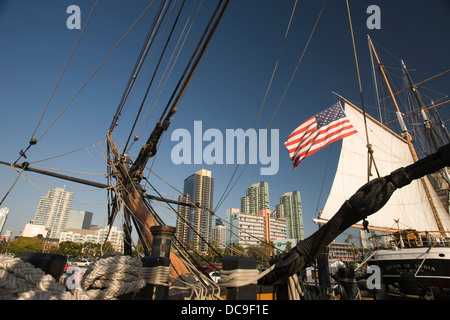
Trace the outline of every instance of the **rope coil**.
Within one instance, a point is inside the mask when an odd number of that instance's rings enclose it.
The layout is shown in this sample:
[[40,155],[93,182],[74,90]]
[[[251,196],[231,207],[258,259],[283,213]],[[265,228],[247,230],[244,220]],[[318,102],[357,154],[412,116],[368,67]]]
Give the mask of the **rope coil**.
[[141,272],[141,263],[139,259],[126,256],[117,256],[101,259],[89,266],[86,271],[80,286],[72,290],[68,290],[65,284],[68,279],[67,275],[62,276],[58,282],[50,275],[46,274],[40,269],[27,262],[23,262],[21,259],[6,255],[0,255],[0,300],[92,300],[96,299],[109,300],[115,299],[121,295],[128,293],[137,293],[145,286],[146,282],[143,278]]
[[168,287],[172,284],[169,283],[170,267],[168,266],[157,266],[155,267],[143,267],[142,270],[142,275],[145,280],[147,284],[154,285],[164,286]]

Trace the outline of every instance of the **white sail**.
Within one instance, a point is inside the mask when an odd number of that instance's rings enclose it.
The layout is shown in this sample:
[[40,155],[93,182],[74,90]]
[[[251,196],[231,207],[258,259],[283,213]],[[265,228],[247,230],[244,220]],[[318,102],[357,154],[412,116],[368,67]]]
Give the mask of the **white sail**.
[[[368,153],[363,113],[357,108],[346,103],[345,112],[358,133],[343,139],[341,153],[335,178],[328,198],[320,218],[328,220],[337,212],[344,202],[348,199],[362,186],[367,182]],[[396,190],[385,206],[376,213],[368,217],[369,226],[385,228],[415,229],[419,231],[439,231],[438,227],[422,182],[419,178],[403,188]],[[406,141],[367,115],[367,124],[369,139],[372,146],[374,158],[381,177],[388,175],[395,170],[413,163],[413,159]],[[432,199],[437,209],[445,230],[450,230],[450,219],[439,199],[427,178],[424,178],[432,195]],[[376,169],[372,167],[372,179],[377,178]],[[400,221],[397,226],[396,220]]]

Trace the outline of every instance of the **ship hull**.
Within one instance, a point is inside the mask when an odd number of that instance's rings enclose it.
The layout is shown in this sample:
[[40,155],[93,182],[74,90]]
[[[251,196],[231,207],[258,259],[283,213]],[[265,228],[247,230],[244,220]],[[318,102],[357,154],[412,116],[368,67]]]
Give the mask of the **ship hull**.
[[450,247],[434,247],[430,249],[429,247],[418,247],[416,248],[406,248],[394,250],[392,249],[381,250],[372,257],[368,263],[371,265],[376,265],[380,267],[383,282],[387,285],[391,285],[398,283],[401,273],[406,272],[410,272],[416,275],[416,280],[427,288],[436,287],[441,289],[450,288]]

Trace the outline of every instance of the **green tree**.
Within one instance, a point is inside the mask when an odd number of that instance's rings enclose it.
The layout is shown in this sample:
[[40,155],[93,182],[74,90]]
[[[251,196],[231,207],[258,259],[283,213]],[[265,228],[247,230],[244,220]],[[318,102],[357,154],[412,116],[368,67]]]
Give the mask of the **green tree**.
[[266,241],[262,240],[261,241],[259,245],[248,246],[246,249],[246,252],[248,256],[255,258],[262,266],[267,266],[269,265],[269,261],[274,257],[274,251],[273,242],[267,243]]
[[23,237],[16,239],[9,244],[6,251],[16,254],[24,252],[42,252],[43,248],[43,246],[40,240],[36,238],[26,237]]
[[107,255],[117,253],[114,249],[111,243],[112,242],[107,241],[103,246],[101,249],[102,249],[101,254],[103,255]]
[[73,242],[71,241],[65,241],[60,243],[57,249],[52,250],[52,253],[56,253],[61,254],[67,256],[80,256],[82,251],[82,244]]
[[212,262],[216,262],[220,261],[223,256],[223,251],[222,249],[217,247],[217,245],[216,241],[213,241],[210,248],[209,246],[207,252],[207,253],[205,258],[209,261]]
[[132,251],[132,255],[135,257],[137,257],[144,256],[145,254],[144,248],[142,244],[137,244],[134,251],[133,249]]

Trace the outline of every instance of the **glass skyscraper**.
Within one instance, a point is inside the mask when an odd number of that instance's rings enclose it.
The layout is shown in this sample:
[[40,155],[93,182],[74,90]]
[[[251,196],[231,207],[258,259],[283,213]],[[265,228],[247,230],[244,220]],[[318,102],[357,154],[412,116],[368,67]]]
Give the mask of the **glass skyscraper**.
[[257,214],[259,210],[270,209],[269,200],[269,189],[268,182],[264,181],[253,185],[246,189],[246,196],[241,198],[241,212],[244,213]]
[[286,193],[280,197],[280,203],[276,207],[276,218],[286,218],[287,224],[288,237],[291,239],[304,239],[304,232],[302,210],[300,191],[294,191]]
[[212,215],[210,211],[213,207],[213,202],[214,180],[211,176],[211,171],[202,169],[184,180],[184,187],[183,196],[180,197],[180,201],[187,201],[205,208],[200,209],[179,205],[178,211],[179,215],[177,219],[177,236],[179,241],[189,245],[190,249],[194,249],[200,251],[207,251],[208,246],[204,241],[210,242],[212,239]]
[[60,233],[66,228],[67,222],[71,208],[71,206],[73,199],[73,193],[65,191],[64,188],[56,188],[56,189],[48,191],[47,195],[41,198],[37,208],[33,222],[33,224],[46,226],[49,231],[47,237],[52,238],[59,238]]

